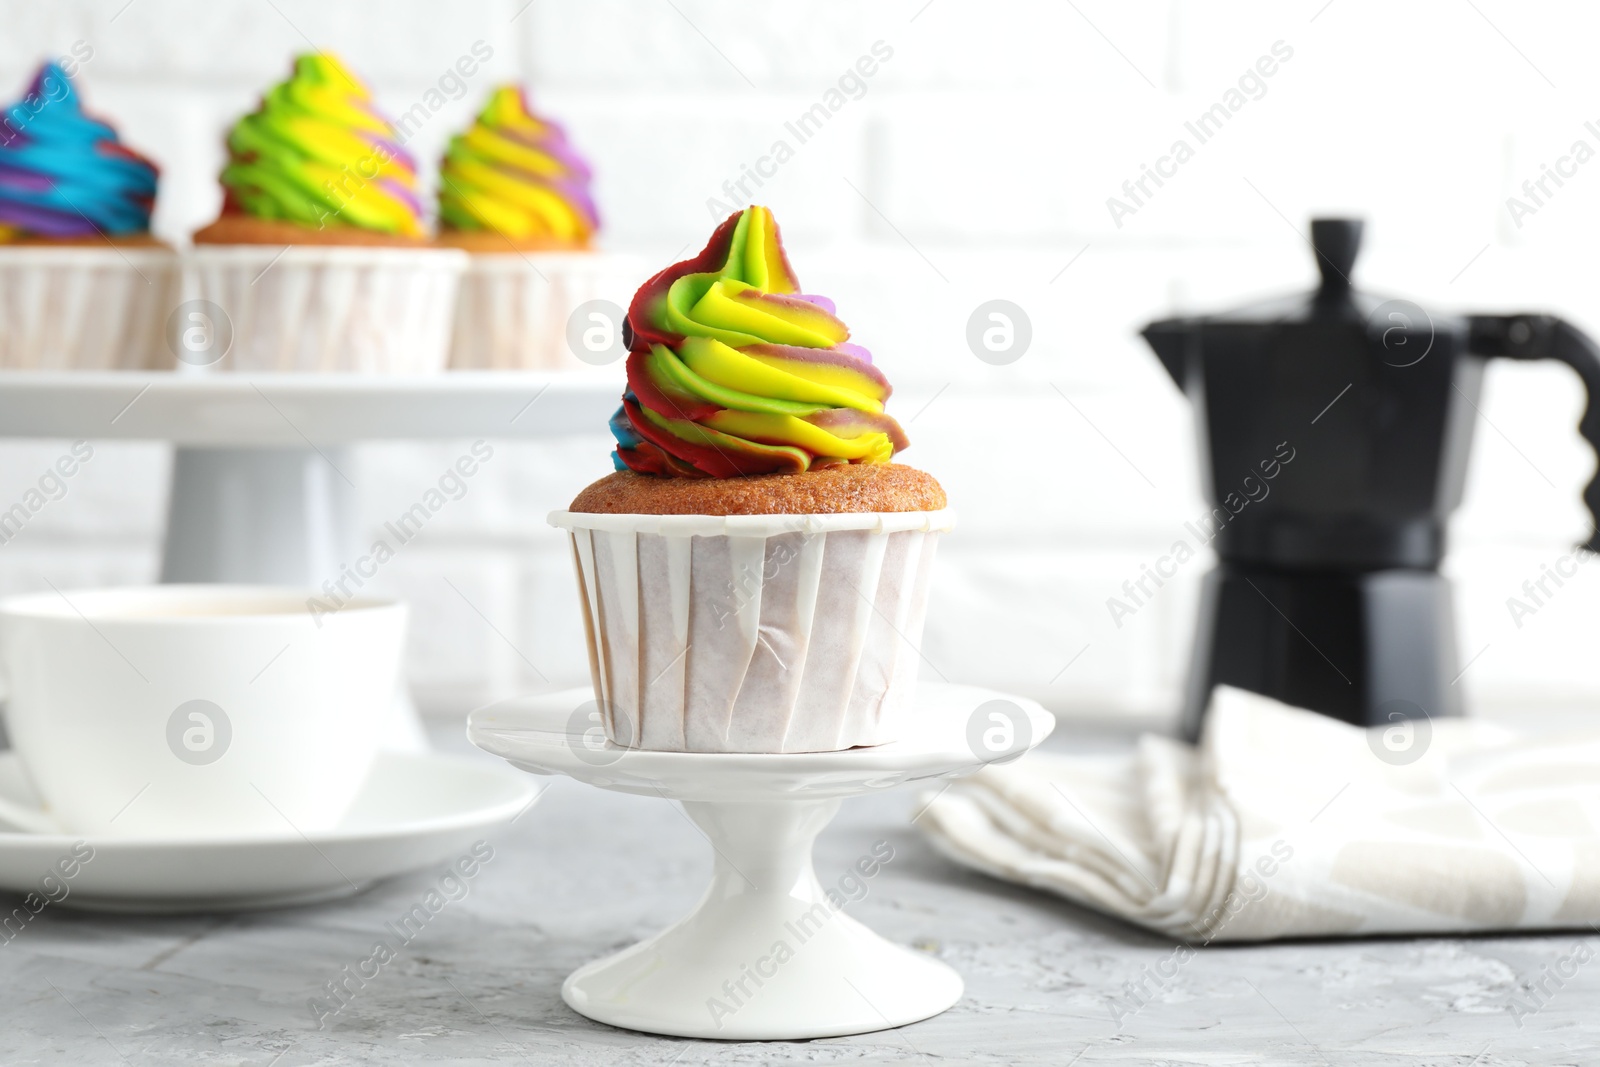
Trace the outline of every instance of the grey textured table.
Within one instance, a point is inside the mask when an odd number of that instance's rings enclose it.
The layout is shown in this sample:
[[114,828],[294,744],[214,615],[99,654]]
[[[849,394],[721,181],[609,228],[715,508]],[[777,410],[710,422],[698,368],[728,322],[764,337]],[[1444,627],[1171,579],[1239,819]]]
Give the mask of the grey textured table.
[[[596,1025],[565,1008],[558,987],[569,970],[663,927],[694,903],[709,873],[709,849],[681,811],[666,802],[605,792],[562,779],[512,827],[491,841],[496,853],[462,900],[448,905],[405,950],[320,1027],[308,1003],[347,966],[367,957],[383,928],[435,885],[435,874],[408,875],[344,902],[278,912],[175,918],[110,917],[50,908],[0,949],[0,1063],[333,1065],[358,1063],[551,1064],[965,1063],[1458,1065],[1589,1064],[1600,1062],[1600,963],[1585,964],[1550,993],[1542,1010],[1517,1024],[1509,1004],[1580,943],[1600,951],[1600,939],[1569,935],[1370,941],[1203,948],[1168,980],[1153,978],[1173,944],[1059,901],[966,872],[938,857],[907,824],[914,799],[904,791],[850,802],[817,843],[817,873],[828,884],[879,839],[896,852],[851,910],[882,934],[938,954],[966,976],[966,997],[945,1015],[897,1031],[793,1044],[733,1044],[658,1038]],[[1146,1006],[1118,1021],[1111,1006],[1129,982],[1144,984]],[[1123,742],[1064,724],[1051,748]],[[435,731],[442,748],[467,749],[454,724]]]

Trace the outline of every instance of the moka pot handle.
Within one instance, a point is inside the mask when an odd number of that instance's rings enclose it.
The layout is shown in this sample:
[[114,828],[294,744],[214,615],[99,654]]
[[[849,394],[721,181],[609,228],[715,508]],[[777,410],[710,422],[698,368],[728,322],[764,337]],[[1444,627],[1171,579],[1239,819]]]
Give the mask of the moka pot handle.
[[[1586,407],[1579,424],[1580,433],[1600,457],[1600,347],[1586,334],[1575,326],[1555,316],[1539,314],[1520,314],[1504,316],[1470,316],[1468,347],[1474,354],[1523,360],[1552,359],[1565,363],[1578,373],[1586,390]],[[1583,492],[1583,499],[1590,513],[1593,525],[1589,538],[1582,548],[1600,553],[1600,468]]]

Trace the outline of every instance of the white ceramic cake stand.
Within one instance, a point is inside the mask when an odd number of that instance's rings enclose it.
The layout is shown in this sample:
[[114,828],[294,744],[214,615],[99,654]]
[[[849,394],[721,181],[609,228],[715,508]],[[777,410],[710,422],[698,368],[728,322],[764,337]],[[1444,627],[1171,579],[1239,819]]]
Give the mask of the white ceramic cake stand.
[[[534,774],[562,774],[611,790],[676,800],[704,832],[715,854],[712,882],[696,908],[676,925],[617,954],[581,967],[563,983],[563,998],[575,1011],[606,1024],[658,1034],[728,1040],[796,1040],[862,1033],[908,1024],[940,1013],[955,1003],[964,989],[960,975],[942,962],[884,939],[832,905],[812,866],[812,843],[845,798],[927,779],[961,777],[998,758],[1015,758],[1049,734],[1055,719],[1035,702],[982,689],[924,684],[916,692],[910,735],[894,744],[836,752],[791,754],[714,754],[643,751],[613,747],[584,712],[594,707],[591,691],[578,690],[506,701],[480,709],[471,715],[467,732],[473,743]],[[989,753],[984,740],[1002,736],[1008,747]],[[995,734],[996,714],[1010,720]]]
[[[514,439],[558,437],[596,430],[615,409],[622,378],[619,366],[588,372],[453,372],[428,375],[213,373],[196,368],[156,372],[0,372],[0,437],[171,441],[175,447],[160,574],[162,582],[290,585],[317,589],[360,555],[357,493],[350,445],[367,440]],[[401,686],[383,738],[385,749],[425,751],[426,738],[408,692]],[[426,489],[439,472],[418,472],[417,493]]]

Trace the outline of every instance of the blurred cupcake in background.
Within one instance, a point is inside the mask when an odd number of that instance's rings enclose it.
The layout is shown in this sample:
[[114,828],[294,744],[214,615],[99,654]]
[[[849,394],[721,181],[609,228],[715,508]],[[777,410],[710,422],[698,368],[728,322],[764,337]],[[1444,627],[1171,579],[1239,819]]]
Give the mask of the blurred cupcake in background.
[[[457,369],[550,369],[602,364],[621,357],[621,305],[638,281],[631,259],[594,252],[593,243],[601,222],[591,191],[592,172],[560,125],[532,111],[520,86],[498,86],[470,127],[452,139],[440,166],[438,242],[473,254],[457,305],[450,366]],[[581,307],[595,317],[583,317],[569,342],[569,322]],[[589,306],[609,298],[610,307]]]
[[220,177],[226,193],[221,217],[195,234],[189,287],[228,316],[234,343],[216,365],[233,370],[425,372],[444,368],[457,286],[467,258],[462,251],[434,247],[425,230],[415,165],[390,120],[376,108],[369,90],[332,55],[306,54],[296,57],[291,78],[267,91],[257,110],[241,118],[227,135],[229,160]]
[[72,81],[58,63],[43,63],[20,101],[6,108],[0,124],[0,367],[8,369],[145,369],[171,362],[162,342],[162,323],[173,302],[177,271],[176,254],[149,234],[159,172],[151,161],[120,143],[114,127],[85,113]]
[[572,146],[561,126],[532,112],[520,87],[508,85],[496,88],[470,128],[452,138],[440,168],[439,208],[440,242],[478,252],[587,250],[599,225],[599,217],[590,190],[593,171]]

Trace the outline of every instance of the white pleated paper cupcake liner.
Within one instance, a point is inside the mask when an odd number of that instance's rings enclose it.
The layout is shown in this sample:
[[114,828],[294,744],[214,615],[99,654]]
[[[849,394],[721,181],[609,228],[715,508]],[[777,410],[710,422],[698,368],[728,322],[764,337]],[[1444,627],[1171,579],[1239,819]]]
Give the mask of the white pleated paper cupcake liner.
[[232,332],[232,346],[211,370],[234,371],[429,373],[445,369],[452,317],[466,254],[454,249],[331,246],[199,245],[184,260],[185,296],[213,302],[227,315]]
[[607,734],[615,744],[652,750],[711,752],[825,752],[892,742],[901,734],[916,675],[931,572],[939,535],[954,524],[949,510],[909,513],[720,517],[552,513],[551,523],[570,531],[586,624],[595,692]]
[[137,370],[169,367],[174,362],[163,341],[164,322],[175,303],[178,274],[177,253],[159,247],[30,247],[0,248],[0,368],[35,370]]
[[644,273],[632,257],[611,254],[578,252],[574,253],[474,254],[463,280],[454,320],[450,367],[459,370],[538,370],[583,369],[590,366],[574,354],[568,341],[568,321],[574,309],[592,300],[607,299],[625,311]]

